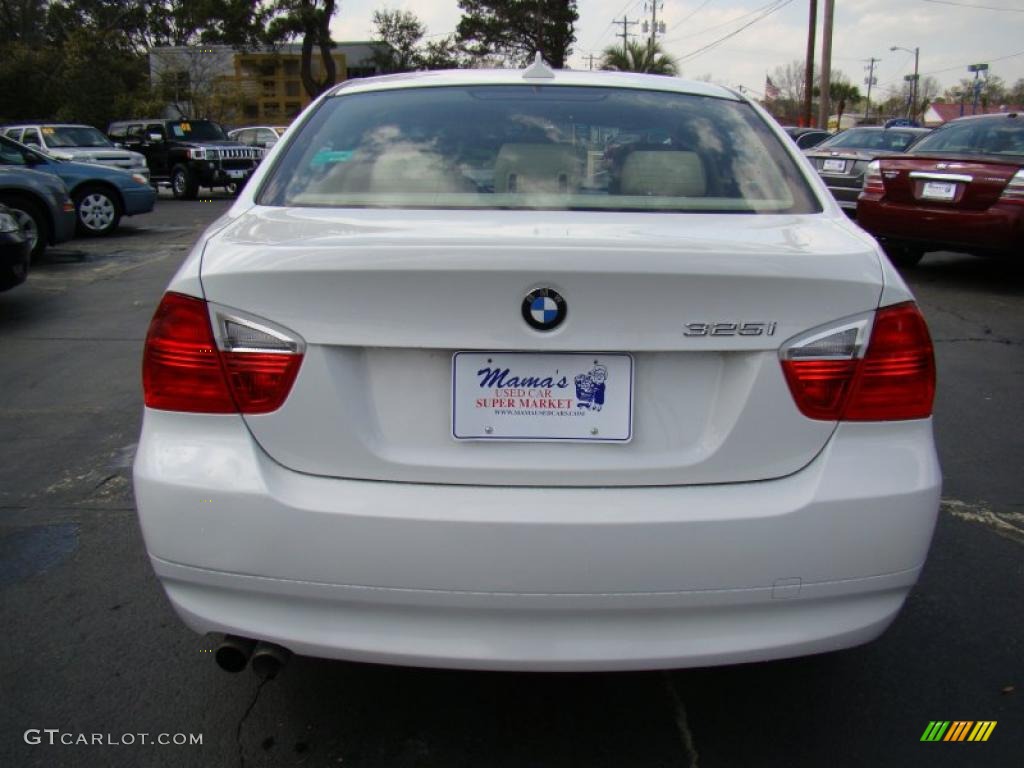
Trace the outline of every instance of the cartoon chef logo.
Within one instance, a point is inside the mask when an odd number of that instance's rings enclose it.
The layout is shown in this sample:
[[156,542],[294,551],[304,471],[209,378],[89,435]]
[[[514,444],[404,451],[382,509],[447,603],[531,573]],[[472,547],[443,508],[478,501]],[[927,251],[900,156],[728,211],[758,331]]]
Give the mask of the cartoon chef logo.
[[602,365],[595,365],[589,372],[580,374],[575,377],[575,383],[577,403],[577,408],[589,409],[593,411],[601,411],[605,402],[606,384],[608,377],[608,369]]

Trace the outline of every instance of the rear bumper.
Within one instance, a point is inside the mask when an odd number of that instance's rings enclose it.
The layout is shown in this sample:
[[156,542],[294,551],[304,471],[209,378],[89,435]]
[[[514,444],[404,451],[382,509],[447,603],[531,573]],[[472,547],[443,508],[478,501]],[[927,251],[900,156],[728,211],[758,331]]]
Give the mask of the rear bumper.
[[309,476],[283,469],[260,451],[237,416],[195,416],[148,411],[135,465],[135,490],[150,559],[179,615],[197,632],[225,632],[271,640],[304,654],[355,660],[466,668],[572,670],[677,667],[760,660],[831,650],[869,641],[881,633],[897,613],[926,556],[938,506],[940,478],[928,421],[841,426],[824,451],[805,469],[781,480],[716,486],[625,488],[504,488],[353,481]]
[[151,212],[153,210],[157,196],[157,192],[153,187],[147,186],[140,186],[121,190],[124,203],[124,213],[128,216]]
[[879,238],[917,244],[932,250],[944,249],[977,252],[1016,254],[1024,250],[1024,206],[998,203],[985,210],[975,211],[936,206],[896,203],[885,200],[860,199],[856,212],[858,223],[871,234]]

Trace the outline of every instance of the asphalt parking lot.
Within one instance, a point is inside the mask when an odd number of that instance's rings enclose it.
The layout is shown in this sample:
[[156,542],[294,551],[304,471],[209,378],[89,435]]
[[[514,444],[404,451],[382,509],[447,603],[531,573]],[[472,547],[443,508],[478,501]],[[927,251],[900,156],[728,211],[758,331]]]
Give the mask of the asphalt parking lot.
[[[404,669],[295,658],[278,679],[260,684],[248,671],[232,677],[214,666],[211,640],[193,635],[173,614],[148,566],[134,511],[129,467],[141,420],[140,355],[147,324],[163,289],[202,227],[229,206],[224,196],[193,202],[173,201],[164,191],[154,214],[124,220],[120,234],[105,240],[77,240],[50,250],[22,287],[0,295],[0,609],[4,630],[0,646],[0,766],[553,766],[708,766],[1012,766],[1024,755],[1024,357],[1024,263],[934,253],[907,276],[931,325],[940,370],[935,422],[945,481],[943,507],[927,568],[897,622],[878,642],[848,652],[781,662],[669,673],[542,675]],[[987,743],[921,743],[920,737],[931,720],[995,720],[998,724]],[[26,744],[30,729],[104,736],[104,744]],[[202,745],[142,744],[142,734],[202,734]]]

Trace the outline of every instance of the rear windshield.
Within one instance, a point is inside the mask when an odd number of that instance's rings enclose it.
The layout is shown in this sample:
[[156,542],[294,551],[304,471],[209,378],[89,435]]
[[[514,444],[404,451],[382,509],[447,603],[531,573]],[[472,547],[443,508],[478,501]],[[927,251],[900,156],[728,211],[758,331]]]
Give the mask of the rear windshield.
[[87,126],[43,126],[41,130],[44,135],[47,146],[51,148],[60,147],[108,147],[112,146],[111,142],[97,129]]
[[226,140],[227,138],[223,130],[218,124],[204,120],[185,120],[187,121],[167,122],[171,137],[186,140]]
[[341,95],[325,100],[293,139],[271,174],[258,201],[263,204],[286,206],[465,208],[806,213],[821,210],[789,154],[753,109],[742,102],[685,94],[597,87],[511,85],[415,88]]
[[901,152],[923,134],[889,129],[881,130],[866,130],[850,129],[818,145],[816,149],[837,148],[865,149]]
[[1024,117],[1011,118],[968,120],[951,123],[936,130],[914,146],[910,151],[916,153],[945,152],[963,154],[984,154],[1014,156],[1024,156]]

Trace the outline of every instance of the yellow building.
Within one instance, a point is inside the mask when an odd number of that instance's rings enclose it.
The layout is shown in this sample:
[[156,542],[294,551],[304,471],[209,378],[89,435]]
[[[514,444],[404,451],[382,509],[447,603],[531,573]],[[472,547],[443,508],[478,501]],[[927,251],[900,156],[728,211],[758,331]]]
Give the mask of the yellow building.
[[[168,101],[165,110],[169,117],[209,118],[233,125],[266,123],[277,124],[288,123],[313,100],[303,86],[301,76],[301,45],[289,44],[265,49],[238,51],[223,45],[165,47],[151,49],[149,56],[151,81]],[[374,53],[384,43],[368,42],[342,42],[331,50],[336,69],[335,82],[379,74],[379,69],[374,61]],[[311,62],[313,79],[321,80],[323,66],[317,50]]]

